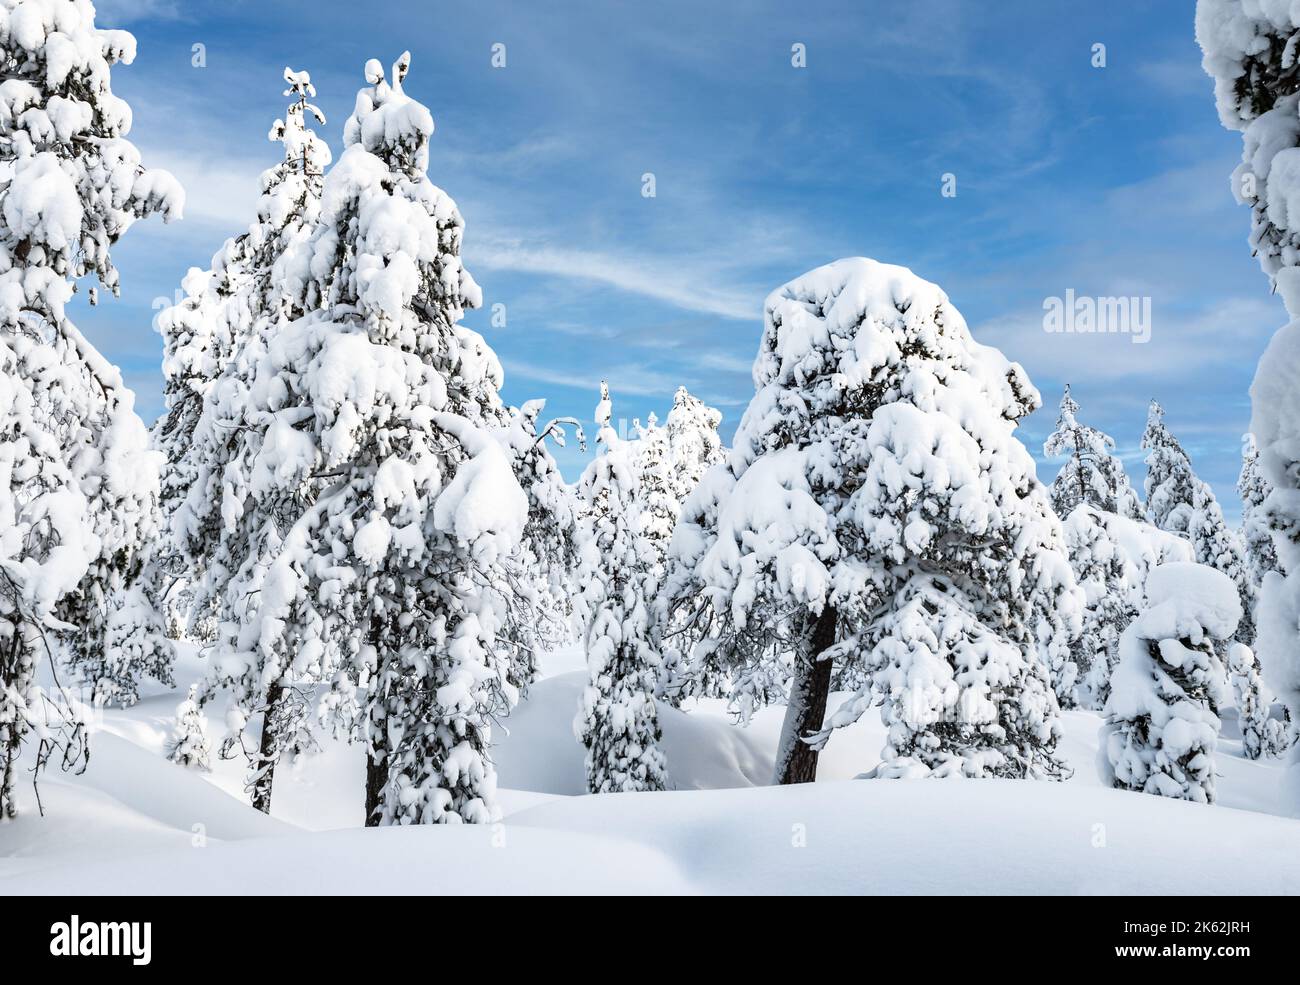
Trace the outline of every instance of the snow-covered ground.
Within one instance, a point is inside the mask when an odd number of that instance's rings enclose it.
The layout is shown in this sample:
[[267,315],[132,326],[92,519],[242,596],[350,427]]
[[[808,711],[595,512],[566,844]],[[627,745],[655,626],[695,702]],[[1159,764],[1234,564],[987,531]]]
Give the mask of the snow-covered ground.
[[[50,769],[39,782],[46,817],[39,817],[30,782],[21,788],[22,817],[0,827],[0,887],[7,893],[506,893],[510,892],[791,893],[1300,893],[1299,821],[1278,816],[1281,763],[1242,759],[1230,711],[1218,749],[1219,803],[1211,807],[1102,788],[1094,765],[1099,718],[1083,711],[1066,713],[1064,751],[1076,773],[1068,783],[970,780],[860,781],[852,778],[876,764],[884,736],[875,713],[835,735],[823,756],[817,785],[768,787],[782,709],[765,710],[748,728],[735,727],[717,702],[661,713],[672,792],[585,796],[582,750],[573,737],[572,723],[585,674],[576,650],[550,654],[543,678],[509,720],[496,748],[505,819],[497,826],[361,829],[361,748],[332,743],[277,775],[274,818],[246,806],[241,762],[218,762],[207,775],[170,764],[162,755],[178,702],[203,665],[191,655],[180,660],[177,691],[153,689],[134,709],[107,712],[86,773],[75,777]],[[222,708],[208,708],[211,729],[219,732]]]

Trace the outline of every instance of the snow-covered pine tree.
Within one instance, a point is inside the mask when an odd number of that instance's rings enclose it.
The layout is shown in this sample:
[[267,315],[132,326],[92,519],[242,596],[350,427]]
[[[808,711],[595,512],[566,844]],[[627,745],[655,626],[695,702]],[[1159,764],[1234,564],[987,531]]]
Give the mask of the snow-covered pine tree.
[[587,750],[586,762],[589,791],[596,793],[660,790],[666,787],[665,761],[659,746],[661,736],[655,700],[659,658],[652,638],[648,600],[655,587],[654,556],[638,518],[643,497],[638,488],[642,471],[633,442],[622,443],[610,425],[612,406],[607,385],[603,381],[595,418],[599,428],[597,440],[604,450],[587,467],[579,483],[584,509],[580,525],[582,537],[579,583],[582,587],[589,680],[573,727]]
[[1253,435],[1247,433],[1243,438],[1242,466],[1238,480],[1237,489],[1242,501],[1242,537],[1249,580],[1253,590],[1257,593],[1269,571],[1280,571],[1267,513],[1264,507],[1272,488],[1260,469],[1258,451]]
[[119,277],[110,257],[111,247],[136,219],[159,212],[169,219],[180,216],[184,195],[170,174],[141,168],[138,150],[127,140],[131,110],[110,91],[111,65],[134,59],[135,40],[125,32],[97,30],[90,3],[0,0],[0,308],[0,818],[15,816],[14,772],[24,741],[39,723],[43,763],[52,747],[66,739],[63,762],[75,762],[85,739],[75,718],[63,718],[35,681],[36,666],[52,641],[82,653],[80,633],[105,631],[105,610],[117,589],[129,590],[157,503],[158,464],[147,450],[147,436],[118,373],[85,340],[64,314],[77,280],[90,274],[116,295]]
[[1109,695],[1111,673],[1118,660],[1118,645],[1121,633],[1137,615],[1145,602],[1145,584],[1150,571],[1164,563],[1194,561],[1191,542],[1145,523],[1099,509],[1086,503],[1078,505],[1064,522],[1065,539],[1072,568],[1086,599],[1082,632],[1071,643],[1072,659],[1079,671],[1077,693],[1079,705],[1101,711]]
[[274,121],[267,138],[283,145],[283,160],[263,173],[255,220],[242,235],[226,241],[207,272],[192,268],[183,283],[185,300],[159,314],[159,327],[163,336],[166,413],[154,428],[154,442],[167,458],[163,487],[163,509],[168,528],[155,579],[170,599],[175,583],[186,580],[192,632],[205,640],[215,634],[214,616],[227,574],[238,567],[240,545],[232,545],[211,506],[222,498],[219,480],[223,463],[236,456],[242,440],[238,415],[246,398],[246,382],[276,325],[301,313],[276,279],[274,268],[289,248],[312,231],[319,216],[324,171],[330,162],[330,149],[307,124],[311,117],[323,125],[325,117],[310,101],[316,94],[308,73],[285,68],[286,96],[293,98],[284,118]]
[[572,418],[558,418],[539,424],[546,401],[535,399],[512,411],[509,427],[504,431],[504,442],[528,502],[528,516],[520,552],[510,563],[514,593],[509,602],[509,614],[503,635],[513,653],[510,681],[523,695],[539,673],[538,651],[571,640],[572,597],[579,589],[574,578],[578,555],[578,504],[571,488],[566,484],[545,442],[549,439],[564,448],[567,438],[565,427],[573,427],[580,449],[586,451],[586,438],[581,424]]
[[721,413],[690,393],[684,386],[679,386],[664,425],[668,438],[672,467],[669,473],[669,491],[678,508],[673,517],[674,526],[681,507],[708,469],[722,461],[725,455],[718,429],[722,419]]
[[1150,404],[1147,425],[1141,440],[1141,448],[1146,451],[1145,510],[1148,521],[1160,529],[1189,537],[1195,514],[1194,504],[1199,497],[1197,487],[1199,483],[1186,452],[1164,423],[1164,409],[1154,399]]
[[1077,581],[1086,598],[1082,632],[1071,644],[1071,658],[1077,669],[1076,701],[1084,707],[1100,709],[1109,693],[1109,676],[1115,660],[1119,635],[1136,614],[1135,593],[1129,579],[1131,572],[1125,556],[1111,536],[1106,520],[1114,516],[1082,502],[1068,515],[1063,526],[1068,553]]
[[1271,701],[1260,677],[1258,662],[1248,646],[1233,642],[1227,649],[1227,669],[1231,682],[1240,727],[1243,755],[1250,760],[1259,759],[1262,755],[1279,756],[1288,744],[1284,720],[1270,718]]
[[1130,483],[1121,461],[1113,453],[1116,444],[1110,436],[1077,420],[1078,405],[1066,384],[1055,429],[1044,442],[1044,454],[1053,458],[1066,456],[1066,460],[1049,488],[1053,507],[1062,520],[1068,517],[1079,504],[1085,503],[1107,512],[1133,519],[1141,519],[1143,515],[1141,503]]
[[169,742],[168,759],[180,765],[209,772],[211,763],[211,745],[206,732],[207,721],[199,706],[196,686],[191,685],[185,700],[178,705],[176,711],[176,724]]
[[229,351],[228,325],[215,303],[220,296],[213,286],[213,272],[191,267],[182,281],[183,299],[160,312],[155,322],[163,340],[164,403],[167,411],[151,428],[151,443],[164,457],[160,503],[164,524],[163,535],[156,551],[150,576],[167,609],[168,629],[178,638],[193,633],[206,640],[213,631],[210,624],[204,631],[191,626],[193,597],[192,581],[180,549],[170,530],[170,522],[196,474],[190,447],[200,421],[205,393],[219,371],[218,354]]
[[[669,458],[666,505],[671,511],[671,521],[662,523],[670,532],[669,542],[665,544],[663,581],[671,580],[666,568],[672,561],[667,548],[684,504],[709,469],[723,460],[725,453],[718,430],[722,414],[690,393],[684,386],[679,386],[664,426],[668,438]],[[655,631],[661,642],[662,658],[658,696],[674,706],[690,695],[713,697],[726,696],[731,684],[717,664],[708,662],[684,663],[677,643],[682,627],[674,624],[666,599],[661,596],[655,606]]]
[[1252,208],[1250,247],[1285,304],[1292,321],[1277,332],[1261,358],[1251,390],[1252,414],[1250,429],[1258,445],[1260,474],[1272,488],[1259,510],[1271,528],[1279,567],[1264,577],[1255,611],[1257,623],[1256,650],[1266,679],[1286,705],[1293,721],[1300,720],[1300,450],[1300,388],[1296,384],[1295,367],[1300,364],[1300,232],[1292,205],[1300,191],[1300,92],[1296,86],[1296,33],[1300,28],[1300,8],[1282,3],[1246,3],[1241,0],[1197,0],[1196,34],[1203,51],[1203,67],[1215,80],[1216,105],[1223,126],[1243,133],[1243,159],[1231,178],[1236,201]]
[[765,328],[753,376],[757,386],[726,464],[709,471],[688,500],[674,537],[671,598],[698,643],[693,659],[723,666],[735,680],[733,703],[743,713],[769,698],[774,683],[790,683],[776,778],[781,783],[813,781],[833,662],[863,661],[865,687],[830,719],[831,727],[850,724],[879,700],[889,732],[884,775],[916,773],[1057,777],[1066,770],[1057,754],[1058,707],[1039,648],[1040,616],[1079,632],[1082,600],[1065,557],[1060,526],[1026,449],[1013,437],[1016,424],[1040,399],[1019,366],[972,339],[963,319],[940,289],[900,267],[854,257],[815,270],[774,291],[765,303]]
[[1147,608],[1126,628],[1120,643],[1120,661],[1114,672],[1098,750],[1103,782],[1113,787],[1207,803],[1215,801],[1214,755],[1220,724],[1217,711],[1228,700],[1226,672],[1218,653],[1232,637],[1242,612],[1234,585],[1224,574],[1202,564],[1175,563],[1159,566],[1147,580]]
[[650,570],[656,581],[662,580],[666,555],[681,505],[673,494],[674,466],[669,434],[665,428],[659,426],[657,416],[652,412],[645,427],[638,427],[635,443],[635,466],[637,470],[637,502],[634,509],[640,529],[640,534],[649,553]]
[[[365,814],[368,824],[487,821],[496,816],[494,771],[488,755],[492,719],[514,703],[510,655],[498,635],[508,618],[509,562],[523,535],[529,505],[498,433],[510,422],[499,396],[502,368],[483,338],[459,324],[463,309],[481,304],[481,292],[459,260],[463,223],[453,201],[427,178],[430,112],[402,90],[410,55],[401,56],[390,80],[373,59],[344,132],[345,151],[326,177],[320,221],[308,239],[291,247],[275,271],[305,314],[270,338],[249,384],[244,447],[222,474],[227,529],[250,535],[252,546],[224,594],[232,615],[223,672],[236,683],[241,705],[256,714],[293,689],[328,682],[323,712],[346,725],[357,712],[357,686],[367,685],[364,732],[368,747]],[[263,728],[259,761],[273,764],[282,742]]]
[[1229,577],[1237,588],[1243,613],[1237,629],[1237,639],[1249,645],[1254,639],[1253,607],[1254,597],[1240,538],[1228,525],[1211,487],[1195,474],[1189,457],[1163,421],[1164,410],[1157,401],[1152,401],[1141,447],[1147,451],[1146,512],[1149,522],[1161,529],[1187,538],[1192,544],[1196,562],[1212,567]]

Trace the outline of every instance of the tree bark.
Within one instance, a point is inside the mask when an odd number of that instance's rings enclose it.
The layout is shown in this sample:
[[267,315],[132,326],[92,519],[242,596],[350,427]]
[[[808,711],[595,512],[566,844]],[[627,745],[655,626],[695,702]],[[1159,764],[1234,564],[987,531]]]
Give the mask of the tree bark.
[[365,823],[367,827],[378,826],[380,821],[379,808],[382,790],[386,780],[387,768],[387,749],[379,748],[372,744],[368,749],[366,779]]
[[13,819],[16,815],[16,797],[14,787],[14,768],[19,752],[19,746],[15,740],[6,738],[3,749],[0,753],[3,757],[3,775],[0,781],[0,821]]
[[821,730],[824,721],[832,674],[832,660],[817,659],[835,642],[836,614],[831,605],[825,605],[814,626],[807,653],[797,655],[789,699],[783,724],[776,762],[775,783],[782,785],[815,781],[819,753],[805,742],[804,738]]
[[385,672],[383,653],[377,643],[379,632],[372,630],[371,641],[376,650],[376,668],[370,683],[370,692],[368,700],[369,734],[367,745],[365,793],[365,827],[380,826],[380,803],[383,789],[387,781],[389,752],[387,745],[387,730],[385,722],[376,723],[374,713],[377,706],[382,706],[384,700],[383,683]]
[[275,767],[278,759],[278,729],[276,714],[283,692],[282,686],[277,683],[270,686],[267,693],[267,700],[259,746],[259,761],[252,791],[252,807],[266,814],[270,814]]

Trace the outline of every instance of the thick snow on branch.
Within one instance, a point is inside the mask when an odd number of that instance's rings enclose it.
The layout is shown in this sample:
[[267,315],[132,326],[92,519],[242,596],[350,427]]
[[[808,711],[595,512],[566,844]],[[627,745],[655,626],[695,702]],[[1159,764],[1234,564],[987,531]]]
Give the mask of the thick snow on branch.
[[[734,702],[742,713],[767,700],[789,680],[788,652],[807,650],[814,622],[827,605],[837,613],[836,637],[826,659],[840,660],[846,677],[867,682],[834,723],[845,724],[880,697],[887,720],[919,731],[891,738],[891,756],[929,770],[947,771],[954,756],[960,771],[1024,776],[1060,772],[1054,753],[1056,707],[1048,666],[1065,664],[1069,641],[1079,630],[1083,602],[1065,555],[1060,527],[1028,453],[1013,434],[1016,423],[1040,401],[1020,366],[976,342],[943,291],[903,268],[856,257],[820,267],[773,292],[765,304],[765,328],[754,370],[756,390],[726,461],[706,474],[684,508],[672,545],[669,593],[691,616],[698,662],[727,668],[738,684]],[[921,669],[918,631],[946,641],[945,625],[969,641],[989,668],[975,677],[949,664],[955,688],[928,690],[935,671]],[[926,649],[937,660],[955,659],[943,646]],[[897,647],[878,645],[901,634],[908,642]]]

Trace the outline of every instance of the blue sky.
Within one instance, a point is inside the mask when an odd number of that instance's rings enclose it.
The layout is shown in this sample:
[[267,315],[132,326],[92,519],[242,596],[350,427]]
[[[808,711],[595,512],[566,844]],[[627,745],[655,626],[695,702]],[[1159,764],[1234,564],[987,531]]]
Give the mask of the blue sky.
[[[1192,4],[1170,0],[1077,4],[935,0],[759,2],[407,2],[102,0],[99,26],[130,28],[140,43],[136,64],[115,71],[114,89],[134,106],[134,137],[149,165],[173,169],[190,194],[186,220],[166,227],[155,220],[135,225],[116,251],[123,297],[76,313],[84,332],[123,369],[148,420],[161,413],[160,340],[151,328],[155,299],[172,297],[187,266],[207,266],[213,251],[250,221],[260,172],[278,158],[265,132],[283,108],[283,66],[310,70],[330,123],[320,130],[335,151],[369,57],[389,63],[408,47],[414,59],[406,90],[431,107],[436,123],[429,174],[457,200],[466,219],[465,260],[491,304],[507,305],[508,325],[494,330],[485,309],[465,319],[486,335],[506,366],[508,401],[547,397],[549,412],[590,419],[600,378],[610,380],[617,418],[664,414],[679,383],[721,409],[728,438],[748,400],[764,295],[795,275],[841,256],[862,255],[907,266],[945,289],[980,339],[1024,364],[1046,401],[1020,432],[1037,455],[1068,381],[1088,421],[1114,434],[1136,483],[1144,473],[1137,447],[1150,397],[1161,399],[1169,422],[1233,518],[1239,511],[1234,489],[1254,367],[1268,337],[1286,318],[1247,248],[1248,211],[1234,204],[1227,181],[1240,153],[1239,136],[1220,130],[1193,36]],[[1151,297],[1152,341],[1137,346],[1125,335],[1051,335],[1042,330],[1043,300],[1066,293]],[[559,455],[570,478],[584,459],[573,446]],[[506,44],[506,68],[491,67],[492,44]],[[807,67],[791,66],[792,44],[806,45]],[[957,176],[956,198],[940,195],[944,173]],[[1106,68],[1091,66],[1093,44],[1106,45]],[[655,174],[656,197],[641,196],[643,173]],[[191,66],[194,44],[205,45],[206,67]]]

